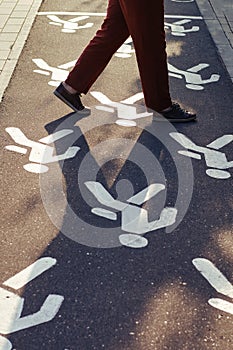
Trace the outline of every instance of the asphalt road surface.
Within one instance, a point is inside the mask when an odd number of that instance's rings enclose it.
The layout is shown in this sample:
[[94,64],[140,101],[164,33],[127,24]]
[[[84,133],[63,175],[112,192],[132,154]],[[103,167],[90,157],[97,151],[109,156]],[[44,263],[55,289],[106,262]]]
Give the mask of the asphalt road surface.
[[233,348],[233,299],[232,176],[232,117],[233,90],[231,81],[222,63],[195,2],[165,0],[165,11],[168,60],[172,98],[197,113],[198,122],[174,125],[154,121],[152,115],[145,109],[133,45],[130,39],[113,57],[106,69],[82,100],[90,109],[89,115],[74,113],[52,94],[55,87],[63,80],[79,55],[101,24],[106,8],[106,1],[69,1],[51,0],[44,2],[34,24],[0,108],[1,121],[1,196],[2,200],[1,231],[0,348],[22,350],[166,350],[199,350],[220,349],[229,350]]

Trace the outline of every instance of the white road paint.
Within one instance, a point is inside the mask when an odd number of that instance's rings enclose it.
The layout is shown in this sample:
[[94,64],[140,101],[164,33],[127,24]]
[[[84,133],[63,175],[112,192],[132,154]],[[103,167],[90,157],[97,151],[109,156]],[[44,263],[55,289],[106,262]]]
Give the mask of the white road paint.
[[[84,183],[89,190],[101,204],[121,212],[121,229],[124,231],[139,235],[172,225],[175,223],[177,212],[176,208],[164,208],[161,213],[159,219],[149,222],[148,219],[148,211],[143,208],[136,206],[144,203],[166,188],[163,184],[153,184],[131,197],[127,200],[128,204],[115,199],[108,193],[101,183],[90,181]],[[132,242],[136,241],[144,246],[145,240],[137,240],[135,235],[132,236],[122,235],[121,243],[126,241],[131,243],[131,239],[133,238]],[[93,213],[100,216],[110,219],[109,212],[101,211],[100,208],[94,208]],[[115,221],[115,213],[113,213],[113,218]],[[128,242],[127,246],[129,246]]]
[[[233,286],[221,272],[212,262],[207,259],[203,258],[197,258],[192,260],[193,264],[196,268],[209,283],[217,292],[223,295],[228,297],[233,298]],[[227,301],[223,299],[217,298],[210,298],[208,301],[209,304],[214,307],[225,312],[229,313],[233,315],[233,303]]]
[[69,69],[73,67],[75,65],[76,61],[77,60],[74,60],[69,62],[58,66],[58,68],[63,69]]
[[49,169],[48,166],[42,164],[38,164],[31,163],[23,165],[24,170],[26,170],[28,172],[38,174],[46,173]]
[[[48,12],[38,12],[37,15],[39,16],[58,15],[77,16],[87,16],[106,17],[106,13],[80,12],[59,11],[50,11]],[[186,19],[203,20],[203,17],[201,16],[194,16],[176,15],[165,15],[165,18],[171,18]]]
[[218,151],[218,149],[228,144],[233,141],[233,135],[225,135],[216,139],[216,140],[210,143],[205,147],[197,145],[186,136],[177,132],[173,132],[169,135],[181,145],[187,149],[187,151],[185,150],[178,151],[178,153],[188,157],[200,160],[201,158],[200,153],[204,155],[204,157],[206,164],[209,169],[206,170],[206,174],[211,177],[219,179],[226,179],[231,176],[229,172],[225,170],[233,167],[233,161],[228,161],[225,153]]
[[210,177],[218,179],[227,179],[231,177],[231,174],[229,172],[221,170],[213,169],[208,169],[207,171],[206,169],[206,174]]
[[[100,92],[96,91],[91,91],[91,95],[101,103],[104,104],[96,107],[96,109],[106,111],[113,113],[116,111],[118,120],[115,122],[119,125],[125,126],[122,120],[133,121],[137,119],[142,118],[150,117],[154,114],[149,112],[145,111],[139,113],[137,112],[137,108],[132,103],[136,101],[141,99],[141,93],[138,93],[131,97],[126,99],[119,102],[117,102],[110,100],[107,96]],[[133,127],[136,123],[130,123]],[[126,126],[130,126],[130,125],[126,123]]]
[[[40,139],[39,142],[32,141],[26,137],[22,131],[18,128],[12,127],[7,127],[6,131],[17,144],[31,148],[29,156],[29,161],[32,162],[23,166],[25,170],[34,173],[42,173],[48,171],[49,168],[45,165],[51,163],[75,157],[80,148],[76,146],[72,147],[69,147],[65,153],[60,155],[55,155],[55,147],[49,146],[48,145],[64,137],[73,133],[73,130],[67,129],[61,130],[53,134]],[[26,154],[28,150],[14,145],[5,146],[5,149],[19,153]]]
[[57,67],[52,67],[46,63],[43,59],[37,58],[31,60],[41,69],[37,70],[39,69],[34,70],[35,73],[37,73],[45,75],[50,75],[51,73],[51,78],[52,80],[48,82],[49,85],[54,86],[58,86],[61,82],[66,80],[67,77],[69,72],[67,69],[73,67],[76,61],[69,62],[64,65],[61,65]]
[[138,92],[140,93],[137,93],[132,96],[121,101],[122,103],[129,104],[133,104],[144,98],[143,92]]
[[212,74],[209,79],[202,79],[201,74],[197,73],[199,72],[205,68],[209,68],[209,64],[205,63],[201,63],[190,68],[189,67],[186,71],[177,68],[173,65],[169,63],[168,64],[169,75],[176,78],[181,79],[185,78],[186,83],[186,87],[189,89],[196,90],[202,90],[204,89],[203,85],[211,83],[218,82],[220,78],[220,75],[216,74]]
[[33,72],[43,75],[48,76],[50,75],[50,73],[46,71],[35,69],[37,70],[33,70]]
[[107,191],[103,186],[101,183],[93,181],[87,181],[89,182],[85,182],[86,187],[88,188],[91,193],[95,196],[100,203],[106,206],[108,206],[117,210],[120,211],[124,210],[127,206],[127,203],[124,203],[113,198]]
[[87,16],[85,15],[76,17],[69,20],[63,20],[58,17],[59,16],[53,15],[49,15],[47,16],[51,22],[49,22],[49,24],[62,27],[62,29],[61,31],[65,33],[75,33],[77,30],[90,28],[95,24],[89,22],[85,24],[80,25],[79,22],[87,19],[91,16]]
[[117,220],[117,214],[111,211],[101,208],[94,208],[90,211],[94,214],[98,216],[106,218],[110,220],[115,220],[113,221]]
[[174,2],[188,3],[195,1],[193,0],[170,0]]
[[216,291],[226,296],[233,298],[233,286],[227,279],[218,269],[212,262],[207,259],[203,258],[195,258],[197,259],[193,259],[193,263],[196,268],[211,285]]
[[124,246],[132,248],[143,248],[147,246],[148,244],[148,240],[144,237],[134,234],[123,234],[119,236],[120,243]]
[[115,54],[116,57],[124,58],[128,58],[132,56],[132,52],[133,53],[135,52],[134,48],[132,48],[133,41],[131,37],[129,37],[124,43],[117,51]]
[[214,141],[208,144],[207,146],[208,148],[212,148],[217,150],[222,148],[227,145],[233,141],[233,135],[227,134],[229,135],[224,135],[220,137]]
[[186,36],[187,33],[191,33],[199,31],[200,27],[198,26],[192,26],[191,28],[187,29],[185,27],[186,24],[191,22],[191,20],[189,19],[181,19],[183,20],[176,21],[172,23],[165,22],[165,29],[170,29],[173,36]]
[[[64,299],[64,296],[53,294],[48,295],[38,312],[25,316],[21,316],[24,304],[24,298],[13,292],[3,288],[0,288],[0,333],[5,335],[42,324],[51,321],[56,315],[59,310]],[[52,267],[56,264],[56,260],[50,257],[46,257],[40,259],[4,282],[3,286],[9,287],[15,290],[21,288]],[[7,350],[12,349],[12,345],[10,341],[0,335],[0,350]]]
[[106,17],[106,13],[104,11],[104,13],[86,12],[78,12],[60,11],[50,11],[48,12],[38,12],[37,14],[38,16],[42,16],[47,15],[45,16],[52,15],[62,15],[79,16],[93,16],[102,17]]
[[182,151],[184,150],[178,152],[178,153],[185,156],[199,160],[201,160],[201,155],[193,153],[194,152],[186,151]]
[[135,121],[122,119],[118,119],[115,123],[120,126],[127,127],[132,127],[137,125],[137,123]]
[[17,146],[13,145],[8,145],[10,146],[7,146],[4,148],[10,151],[22,154],[26,154],[27,153],[27,149]]
[[208,300],[208,303],[213,307],[220,310],[233,315],[233,303],[227,301],[219,298],[212,298]]
[[10,341],[6,338],[0,335],[0,349],[3,350],[10,350],[12,349],[12,345]]
[[[141,232],[137,234],[122,234],[119,238],[122,245],[134,248],[141,248],[147,246],[148,240],[140,235],[155,229],[168,226],[174,223],[176,213],[174,208],[164,208],[159,220],[149,223],[146,210],[116,200],[102,187],[87,181],[86,185],[96,197],[100,203],[118,210],[122,211],[122,229],[130,227],[133,233],[141,224]],[[31,315],[20,317],[23,309],[24,299],[15,294],[0,287],[0,310],[1,314],[0,325],[0,333],[7,334],[24,329],[50,321],[55,317],[64,299],[61,295],[49,295],[37,313]],[[79,29],[90,28],[94,23],[88,23],[82,26],[77,23],[92,16],[105,16],[105,13],[63,12],[41,12],[37,15],[46,15],[51,20],[50,24],[61,26],[63,32],[71,33]],[[233,286],[219,270],[207,259],[198,258],[193,260],[194,265],[217,292],[233,298]],[[2,284],[15,289],[19,289],[56,264],[56,259],[48,258],[42,258]],[[195,90],[204,90],[202,85],[218,81],[220,76],[213,73],[209,79],[202,80],[201,75],[196,73],[210,65],[204,63],[191,68],[186,71],[180,70],[169,64],[169,75],[180,79],[185,78],[187,88]],[[16,143],[32,148],[29,160],[38,162],[41,158],[42,145],[38,142],[48,144],[73,132],[62,131],[59,135],[51,135],[36,142],[29,140],[18,128],[7,128],[6,130]],[[150,113],[137,114],[134,109],[126,109],[122,103],[129,104],[136,102],[138,97],[143,98],[142,92],[139,96],[118,103],[105,98],[102,93],[94,92],[93,96],[106,104],[117,108],[119,125],[129,126],[136,125],[134,119],[150,116]],[[190,149],[204,154],[207,166],[218,165],[223,169],[233,167],[233,162],[228,162],[221,152],[211,153],[204,147],[200,147],[185,140],[184,142]],[[58,82],[65,80],[67,76],[67,69],[73,66],[75,61],[62,65],[57,68],[50,67],[42,59],[35,59],[34,62],[43,69],[49,70],[35,70],[34,72],[46,75],[52,74],[52,80]],[[190,19],[202,19],[202,17],[190,16],[168,16],[164,18],[174,18],[185,19],[167,25],[171,30],[173,35],[183,36],[190,32],[198,31],[199,27],[195,26],[190,29],[185,29],[184,24],[188,23]],[[141,204],[150,199],[166,187],[161,184],[153,184],[126,201],[133,204]],[[211,298],[208,302],[212,306],[223,311],[233,314],[233,303],[217,298]],[[211,143],[206,147],[218,150],[233,140],[233,135],[225,135]],[[116,221],[116,213],[100,208],[93,208],[92,213]],[[127,41],[118,51],[116,55],[123,58],[129,57],[134,51]],[[205,172],[210,176],[218,178],[230,177],[230,173],[215,169],[209,169]],[[12,343],[4,337],[0,336],[0,350],[12,350]],[[10,145],[5,149],[26,155],[27,151],[21,147]],[[80,147],[71,147],[66,154],[67,159],[75,156]],[[201,160],[201,155],[188,151],[181,151],[183,155]],[[66,21],[61,19],[55,14],[64,15],[75,15],[82,16]],[[29,171],[30,167],[38,167],[47,171],[47,167],[40,164],[25,164],[25,169]],[[54,156],[48,151],[47,160],[42,163],[49,163],[53,161],[57,161],[59,156]],[[171,0],[175,2],[193,2],[193,0]],[[150,223],[151,230],[147,230]],[[125,216],[123,221],[123,211]],[[41,172],[35,170],[32,172]]]
[[146,188],[135,195],[131,197],[126,201],[129,202],[131,202],[129,203],[140,205],[149,200],[165,189],[165,185],[163,184],[151,184]]
[[56,259],[48,257],[46,257],[38,260],[37,261],[18,273],[4,282],[3,285],[10,287],[14,289],[19,289],[21,288],[41,274],[56,264]]
[[17,295],[2,288],[0,288],[0,311],[1,315],[0,322],[0,334],[9,334],[14,332],[32,327],[44,323],[48,322],[53,319],[56,315],[65,297],[58,295],[54,295],[50,294],[46,299],[38,312],[27,316],[20,317],[22,313],[23,309],[24,302],[24,298]]

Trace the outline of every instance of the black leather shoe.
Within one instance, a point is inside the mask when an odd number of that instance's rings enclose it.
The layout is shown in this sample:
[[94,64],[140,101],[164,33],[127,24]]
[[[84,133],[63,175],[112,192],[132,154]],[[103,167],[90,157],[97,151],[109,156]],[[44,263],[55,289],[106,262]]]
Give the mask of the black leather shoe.
[[[173,102],[170,110],[166,111],[158,112],[160,114],[167,120],[171,122],[187,122],[196,120],[196,114],[189,112],[181,108],[179,104],[174,102]],[[159,121],[159,117],[156,116],[154,119]],[[160,120],[164,119],[160,117]]]
[[85,108],[81,101],[79,93],[72,94],[68,92],[65,88],[62,83],[56,88],[57,89],[53,92],[55,96],[56,96],[61,100],[75,111],[75,112],[90,113],[90,110],[87,108]]

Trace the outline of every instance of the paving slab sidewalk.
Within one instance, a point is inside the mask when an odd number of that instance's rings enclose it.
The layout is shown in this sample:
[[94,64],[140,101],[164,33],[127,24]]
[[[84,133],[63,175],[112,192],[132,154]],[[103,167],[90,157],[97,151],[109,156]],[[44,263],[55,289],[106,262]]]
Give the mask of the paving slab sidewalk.
[[[22,50],[29,34],[37,13],[43,0],[0,0],[0,103],[8,85]],[[233,82],[233,0],[195,0],[202,14],[214,41],[218,49],[220,55]]]
[[227,70],[233,83],[233,0],[195,0],[198,6],[207,25],[209,31],[217,47],[218,51]]
[[0,0],[0,102],[1,102],[4,92],[8,85],[22,50],[29,34],[35,18],[41,4],[43,0]]

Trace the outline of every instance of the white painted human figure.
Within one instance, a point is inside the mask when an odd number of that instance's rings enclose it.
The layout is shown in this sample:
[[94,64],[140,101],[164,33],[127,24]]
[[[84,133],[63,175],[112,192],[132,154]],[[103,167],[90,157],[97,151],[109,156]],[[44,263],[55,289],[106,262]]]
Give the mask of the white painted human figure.
[[202,90],[204,89],[203,85],[211,83],[218,82],[220,78],[220,75],[216,74],[212,74],[209,79],[202,79],[202,75],[198,73],[205,68],[209,67],[209,64],[203,63],[201,63],[186,70],[182,70],[177,68],[171,64],[169,62],[168,64],[169,76],[181,79],[185,78],[186,83],[186,87],[189,89],[196,90]]
[[57,67],[53,67],[48,64],[42,59],[38,58],[39,59],[32,59],[32,61],[41,69],[37,70],[39,69],[34,70],[35,73],[38,73],[43,75],[50,76],[51,74],[51,80],[47,84],[53,86],[57,87],[62,81],[65,81],[69,73],[69,68],[72,68],[75,64],[76,60],[60,65]]
[[206,147],[198,146],[186,136],[177,132],[173,132],[169,135],[174,139],[181,145],[188,150],[180,150],[178,153],[183,155],[189,157],[196,159],[201,160],[201,155],[203,153],[206,164],[209,169],[205,170],[207,175],[213,178],[222,179],[227,179],[232,175],[224,169],[229,169],[233,167],[233,161],[228,161],[226,157],[225,153],[218,151],[220,149],[233,141],[233,135],[229,134],[230,135],[225,135],[218,138],[214,141],[208,144]]
[[185,28],[185,24],[189,23],[192,21],[189,19],[181,19],[183,20],[176,21],[172,23],[165,22],[165,29],[170,29],[173,36],[186,36],[187,33],[195,32],[199,31],[199,26],[192,26],[191,28],[187,29]]
[[[56,259],[49,257],[40,258],[40,259],[12,277],[7,280],[3,283],[4,288],[0,288],[0,312],[1,316],[0,321],[0,333],[5,335],[42,324],[51,321],[55,317],[59,310],[64,299],[63,296],[55,294],[49,294],[42,305],[39,311],[29,315],[21,317],[24,304],[24,298],[11,291],[7,290],[7,287],[14,290],[20,289],[56,264]],[[0,335],[0,340],[1,350],[9,350],[13,348],[11,342],[4,337]]]
[[[227,297],[233,298],[233,286],[228,280],[221,272],[210,260],[203,258],[195,258],[192,262],[195,267],[209,283],[217,292]],[[215,308],[233,315],[233,303],[220,298],[210,298],[208,301],[209,304]]]
[[85,20],[89,18],[90,16],[85,15],[76,17],[69,20],[64,20],[60,19],[57,15],[47,15],[48,19],[52,22],[49,22],[49,24],[57,26],[62,26],[62,30],[61,31],[65,33],[75,33],[77,30],[90,28],[95,24],[90,22],[89,22],[85,24],[81,25],[78,23]]
[[[31,140],[26,137],[22,131],[19,128],[11,127],[5,129],[6,131],[12,138],[17,144],[31,148],[29,156],[29,161],[32,162],[24,165],[23,167],[26,171],[34,173],[42,173],[47,172],[49,168],[46,164],[47,164],[75,157],[80,148],[76,146],[68,148],[66,152],[60,155],[55,155],[55,148],[48,145],[74,132],[70,129],[66,129],[58,131],[41,139],[37,142]],[[13,145],[9,145],[4,147],[8,150],[22,154],[26,154],[28,149]]]
[[[175,223],[177,213],[177,209],[169,207],[163,209],[158,220],[150,221],[148,219],[148,212],[145,208],[138,207],[165,189],[164,184],[151,184],[146,188],[129,198],[124,202],[114,199],[104,187],[101,183],[93,181],[89,181],[84,183],[89,190],[102,205],[109,207],[121,213],[121,229],[131,234],[123,234],[119,236],[120,244],[136,248],[140,248],[146,246],[148,242],[147,238],[139,239],[138,237],[152,231],[169,226]],[[112,220],[117,220],[117,215],[114,211],[110,211],[99,207],[96,207],[91,210],[93,214]]]
[[134,126],[137,124],[134,120],[151,116],[154,115],[151,113],[146,111],[140,112],[142,113],[137,113],[137,107],[132,105],[143,98],[143,93],[138,93],[126,99],[119,102],[116,102],[111,100],[104,94],[100,92],[96,91],[92,91],[91,94],[98,101],[104,105],[96,106],[95,108],[99,110],[105,111],[111,113],[115,113],[113,112],[117,111],[117,115],[118,119],[117,118],[116,124],[123,126]]

